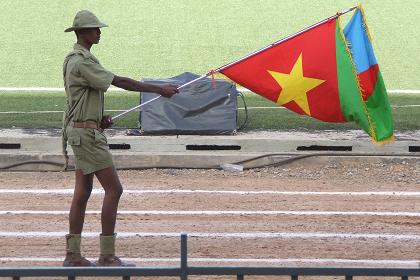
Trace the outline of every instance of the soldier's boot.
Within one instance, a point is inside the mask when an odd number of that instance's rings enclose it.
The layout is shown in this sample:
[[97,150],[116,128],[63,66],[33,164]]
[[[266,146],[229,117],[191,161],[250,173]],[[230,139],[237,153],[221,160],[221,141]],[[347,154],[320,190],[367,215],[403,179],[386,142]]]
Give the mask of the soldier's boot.
[[80,249],[81,245],[81,235],[79,234],[68,234],[65,236],[66,240],[66,256],[64,261],[63,264],[64,267],[86,267],[93,266],[95,265],[81,255]]
[[116,234],[110,235],[111,236],[106,236],[101,234],[100,237],[100,256],[97,262],[96,261],[96,266],[117,267],[133,267],[136,265],[123,262],[120,258],[115,255],[115,246]]

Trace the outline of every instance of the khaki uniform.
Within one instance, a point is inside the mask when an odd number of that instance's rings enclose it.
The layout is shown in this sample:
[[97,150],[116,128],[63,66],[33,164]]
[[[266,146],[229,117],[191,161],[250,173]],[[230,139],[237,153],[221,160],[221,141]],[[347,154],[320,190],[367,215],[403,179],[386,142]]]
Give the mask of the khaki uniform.
[[103,116],[104,108],[104,94],[111,84],[114,74],[102,67],[97,58],[86,49],[79,44],[75,44],[73,51],[69,53],[65,59],[63,67],[63,72],[64,84],[67,96],[67,103],[63,121],[63,151],[66,158],[66,163],[68,158],[66,149],[67,143],[71,146],[75,155],[75,159],[76,169],[81,169],[84,174],[89,174],[102,169],[112,166],[113,164],[106,138],[101,129],[85,128],[76,128],[72,126],[72,122],[82,122],[91,121],[95,122],[99,125]]

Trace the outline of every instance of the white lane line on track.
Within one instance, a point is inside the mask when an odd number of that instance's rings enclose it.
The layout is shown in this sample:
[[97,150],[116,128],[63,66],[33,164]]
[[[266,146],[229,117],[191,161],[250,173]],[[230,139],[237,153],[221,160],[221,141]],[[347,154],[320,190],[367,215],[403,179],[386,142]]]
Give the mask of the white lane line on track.
[[[420,240],[420,235],[391,234],[381,233],[376,234],[368,233],[330,233],[308,232],[234,232],[230,233],[226,232],[191,232],[187,235],[192,238],[214,238],[235,239],[239,238],[256,239],[270,239],[277,238],[290,239],[294,238],[303,239],[323,239],[327,238],[340,239],[378,239],[390,241],[402,240],[406,241],[413,240]],[[65,236],[68,232],[43,232],[39,231],[29,232],[12,232],[4,231],[0,233],[0,237],[21,237],[42,238],[61,237]],[[180,234],[179,232],[119,232],[118,235],[121,238],[146,237],[174,237],[179,238]],[[82,234],[85,237],[98,237],[100,233],[98,232],[87,232]]]
[[[260,210],[262,211],[242,210],[199,210],[181,211],[173,210],[175,211],[155,210],[119,210],[118,215],[166,215],[189,216],[226,216],[265,215],[277,216],[282,215],[305,216],[371,216],[380,217],[378,216],[387,217],[420,217],[420,212],[384,212],[362,211],[273,211],[267,210],[269,211]],[[0,215],[68,215],[68,210],[63,211],[57,210],[0,210]],[[89,210],[85,213],[89,215],[95,214],[99,214],[102,212],[98,210]]]
[[[413,197],[420,196],[420,192],[383,191],[357,192],[328,192],[306,191],[249,191],[223,190],[200,190],[202,189],[194,190],[170,189],[161,190],[141,189],[136,190],[134,189],[124,190],[124,193],[129,194],[179,194],[177,193],[186,194],[198,194],[202,193],[207,194],[212,194],[253,195],[303,195],[326,196],[324,195],[333,196],[380,196]],[[66,189],[36,189],[32,188],[30,189],[0,189],[0,194],[14,194],[12,193],[21,194],[73,194],[74,190],[73,188]],[[104,194],[103,189],[94,189],[91,194]]]
[[[272,263],[285,265],[289,263],[304,264],[302,263],[315,264],[344,264],[381,265],[395,267],[419,267],[419,260],[395,260],[377,259],[379,260],[371,259],[360,259],[356,260],[350,259],[301,259],[287,258],[283,259],[277,258],[259,258],[257,259],[249,258],[188,258],[189,263],[213,262],[222,263]],[[0,257],[0,262],[63,262],[63,257]],[[126,261],[133,262],[161,262],[176,263],[180,262],[180,257],[176,258],[120,258]]]

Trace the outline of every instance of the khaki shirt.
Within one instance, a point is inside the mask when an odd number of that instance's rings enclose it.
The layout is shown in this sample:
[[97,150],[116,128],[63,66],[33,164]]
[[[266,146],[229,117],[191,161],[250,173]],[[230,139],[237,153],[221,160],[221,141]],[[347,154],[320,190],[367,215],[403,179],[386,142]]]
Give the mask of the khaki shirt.
[[90,121],[94,121],[99,124],[102,118],[104,110],[104,94],[111,84],[115,74],[102,67],[97,58],[88,50],[76,43],[73,51],[69,53],[65,59],[63,67],[63,76],[65,89],[67,96],[67,104],[64,117],[64,129],[71,120],[77,122]]
[[[68,166],[67,139],[74,148],[76,159],[76,168],[82,169],[85,174],[93,172],[99,168],[104,168],[112,165],[112,159],[106,143],[106,137],[101,133],[96,130],[90,129],[74,129],[68,124],[72,121],[79,122],[90,121],[94,121],[100,124],[104,110],[104,93],[110,86],[115,75],[102,67],[97,58],[86,49],[78,44],[74,44],[74,50],[66,56],[63,66],[63,76],[65,89],[67,97],[66,107],[63,118],[62,143],[63,154],[65,158],[64,171]],[[78,135],[68,135],[67,129],[72,134],[77,132]],[[81,158],[90,155],[86,159]],[[85,139],[82,144],[81,138]],[[95,141],[92,141],[92,136]]]

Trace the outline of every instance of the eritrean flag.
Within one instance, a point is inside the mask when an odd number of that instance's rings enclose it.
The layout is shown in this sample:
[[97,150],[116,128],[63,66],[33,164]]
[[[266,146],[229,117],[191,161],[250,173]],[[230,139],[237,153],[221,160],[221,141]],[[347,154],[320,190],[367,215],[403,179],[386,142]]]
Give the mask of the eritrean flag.
[[383,140],[376,136],[373,122],[377,116],[371,115],[363,99],[350,52],[344,35],[339,23],[339,17],[333,17],[314,27],[291,38],[230,65],[222,68],[218,71],[241,85],[297,113],[328,122],[342,122],[353,121],[357,123],[376,141]]
[[373,49],[371,42],[371,37],[369,33],[362,7],[360,6],[355,12],[350,21],[344,29],[344,33],[349,46],[351,50],[352,56],[356,69],[362,93],[362,97],[365,102],[367,112],[370,117],[374,131],[375,140],[380,141],[393,140],[393,123],[392,112],[389,103],[386,89]]

